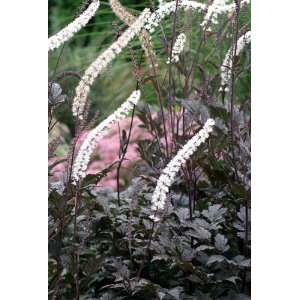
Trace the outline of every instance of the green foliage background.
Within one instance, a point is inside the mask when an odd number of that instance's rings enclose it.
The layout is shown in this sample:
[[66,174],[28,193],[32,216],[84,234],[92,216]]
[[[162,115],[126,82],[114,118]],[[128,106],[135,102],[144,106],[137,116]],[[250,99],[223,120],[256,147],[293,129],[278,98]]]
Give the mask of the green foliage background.
[[[49,54],[49,80],[56,73],[67,71],[74,71],[82,74],[92,61],[117,38],[117,31],[124,31],[127,27],[113,13],[107,1],[101,1],[100,6],[95,16],[85,27],[63,46]],[[133,70],[130,51],[127,47],[112,63],[104,74],[98,77],[92,88],[90,95],[92,101],[91,111],[100,113],[99,120],[103,119],[123,102],[135,88],[136,82],[132,72]],[[206,71],[216,74],[216,68],[212,67],[213,63],[220,66],[231,43],[231,37],[220,44],[207,40],[205,47],[201,49],[201,53],[196,53],[197,43],[199,39],[199,26],[203,17],[193,12],[192,26],[188,36],[188,55],[199,55],[199,62],[204,62]],[[74,19],[78,13],[83,0],[49,0],[49,36],[53,35]],[[60,81],[64,94],[68,94],[69,105],[63,105],[56,111],[56,117],[60,122],[65,124],[73,131],[73,122],[70,107],[78,79],[70,77]],[[158,28],[152,37],[160,68],[160,72],[162,77],[167,67],[165,62],[167,56],[163,47],[162,36],[162,31]],[[243,73],[236,86],[237,90],[236,101],[243,102],[249,100],[250,90],[250,70]],[[142,1],[124,0],[120,2],[133,14],[138,16],[145,7],[151,7],[151,2],[156,6],[158,1]],[[153,105],[158,105],[153,85],[145,83],[143,87],[143,101]],[[138,37],[136,37],[130,44],[137,58],[141,58],[145,62]],[[189,23],[189,17],[182,11],[177,23],[177,32],[181,31],[184,26]],[[172,35],[171,28],[172,22],[169,17],[162,21],[164,32],[169,39]],[[246,8],[241,17],[240,27],[250,23],[250,8]],[[250,58],[241,53],[241,63],[245,65],[243,61]],[[201,85],[201,79],[198,73],[194,73],[199,85]],[[179,98],[182,90],[178,85]]]

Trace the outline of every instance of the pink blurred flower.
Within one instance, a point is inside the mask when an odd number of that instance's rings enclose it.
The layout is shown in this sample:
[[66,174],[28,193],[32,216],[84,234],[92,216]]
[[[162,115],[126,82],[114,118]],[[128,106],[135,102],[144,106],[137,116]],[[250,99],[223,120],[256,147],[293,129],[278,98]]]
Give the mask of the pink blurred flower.
[[[96,174],[111,164],[119,159],[120,140],[118,123],[112,126],[112,127],[105,136],[99,140],[98,145],[94,153],[94,158],[101,158],[98,160],[92,160],[87,170],[87,174]],[[125,176],[127,180],[133,175],[130,171],[130,166],[139,161],[140,157],[137,148],[137,141],[152,137],[144,128],[138,127],[143,123],[136,117],[134,117],[130,140],[124,160],[122,164],[121,173],[121,183],[124,182]],[[116,189],[117,184],[116,180],[117,172],[115,166],[112,171],[108,173],[106,177],[102,179],[99,185],[109,187]],[[53,176],[50,181],[60,180],[65,172],[66,162],[56,165],[52,171]],[[131,120],[131,118],[127,118],[119,122],[120,130],[125,130],[128,136]],[[77,142],[76,148],[78,149],[86,137],[88,132],[83,132]],[[51,164],[55,161],[62,159],[60,156],[49,160],[49,164]]]

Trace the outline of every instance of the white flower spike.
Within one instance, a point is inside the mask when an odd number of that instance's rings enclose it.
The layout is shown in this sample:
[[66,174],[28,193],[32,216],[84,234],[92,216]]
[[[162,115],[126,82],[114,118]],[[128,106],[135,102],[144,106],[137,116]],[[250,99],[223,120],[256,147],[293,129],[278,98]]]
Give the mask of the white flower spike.
[[[233,54],[233,48],[231,47],[228,51],[226,55],[220,70],[221,72],[221,86],[219,90],[219,91],[224,92],[228,92],[229,90],[228,86],[229,86],[230,81],[232,72],[233,60],[232,56]],[[251,42],[251,31],[248,31],[238,39],[237,43],[236,54],[238,56],[245,46]]]
[[[170,187],[174,181],[177,173],[185,162],[186,162],[201,144],[209,137],[209,133],[211,133],[216,122],[212,119],[208,119],[205,124],[203,128],[196,134],[179,150],[174,158],[168,163],[167,167],[163,170],[161,175],[158,180],[156,187],[152,196],[152,208],[155,212],[160,211],[164,209],[167,197],[168,192]],[[158,217],[153,215],[152,217],[156,222]]]
[[100,4],[99,0],[94,0],[82,14],[60,31],[59,32],[48,39],[48,51],[51,51],[59,47],[64,44],[67,40],[71,39],[75,34],[76,33],[81,30],[81,28],[85,27],[86,25],[89,21],[95,14]]
[[[233,13],[236,7],[235,3],[231,0],[231,3],[227,4],[230,1],[224,0],[214,0],[212,4],[208,6],[207,4],[194,1],[184,0],[179,0],[177,4],[175,1],[168,2],[160,1],[158,9],[152,13],[149,19],[145,25],[145,29],[152,33],[162,20],[164,18],[175,12],[177,5],[177,9],[189,10],[193,10],[199,13],[206,12],[203,22],[201,24],[202,27],[205,27],[210,21],[215,24],[219,21],[217,19],[220,14],[229,13],[227,14]],[[241,8],[245,5],[250,3],[250,0],[242,0],[240,4]]]
[[[214,0],[212,4],[207,8],[207,12],[202,23],[201,22],[201,26],[206,28],[206,30],[210,30],[210,27],[205,27],[211,22],[213,24],[218,24],[218,16],[225,13],[230,14],[236,9],[236,5],[234,1],[231,1],[231,3],[227,3],[230,1],[226,0]],[[245,5],[250,3],[250,0],[242,0],[240,3],[241,8]]]
[[78,182],[86,176],[86,170],[92,154],[96,147],[97,147],[98,139],[104,136],[107,131],[111,126],[113,124],[125,118],[139,101],[141,94],[140,90],[135,90],[130,96],[116,111],[103,121],[95,128],[89,133],[87,137],[84,141],[79,150],[74,163],[72,171],[72,180],[75,185]]
[[171,58],[168,58],[167,62],[166,63],[168,64],[173,63],[177,63],[179,60],[179,56],[180,54],[183,50],[185,45],[186,39],[186,35],[183,33],[181,33],[177,38],[174,44],[172,51]]
[[107,66],[116,57],[141,30],[146,20],[150,15],[150,9],[145,9],[139,17],[113,44],[102,53],[98,57],[87,69],[81,80],[76,88],[75,95],[73,102],[72,111],[74,117],[78,117],[79,120],[82,120],[83,118],[86,101],[91,86],[94,82],[97,77]]
[[[162,3],[157,10],[153,12],[147,21],[144,27],[147,30],[151,33],[154,32],[155,28],[159,25],[162,19],[174,12],[175,12],[176,8],[176,1],[174,1],[170,2]],[[197,2],[196,1],[180,0],[178,3],[177,8],[187,10],[191,9],[200,12],[202,12],[207,6],[206,4]]]

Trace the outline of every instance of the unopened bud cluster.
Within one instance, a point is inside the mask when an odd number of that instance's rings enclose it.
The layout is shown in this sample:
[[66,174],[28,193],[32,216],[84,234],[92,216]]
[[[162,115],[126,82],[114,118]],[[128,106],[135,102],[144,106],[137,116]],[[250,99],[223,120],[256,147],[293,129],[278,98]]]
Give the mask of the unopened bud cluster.
[[113,11],[119,19],[126,23],[124,24],[130,25],[135,21],[135,17],[128,12],[121,4],[118,0],[109,0],[110,5]]

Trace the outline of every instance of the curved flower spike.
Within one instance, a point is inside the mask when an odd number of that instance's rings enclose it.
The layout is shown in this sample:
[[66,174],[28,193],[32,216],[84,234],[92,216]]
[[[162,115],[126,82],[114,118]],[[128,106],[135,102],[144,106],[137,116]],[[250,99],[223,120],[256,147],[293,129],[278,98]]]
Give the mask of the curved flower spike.
[[51,51],[59,47],[74,36],[74,34],[78,32],[82,28],[84,27],[95,14],[100,4],[99,0],[93,0],[92,2],[84,12],[72,22],[56,34],[49,38],[48,41],[48,51]]
[[150,15],[150,9],[145,9],[134,23],[108,48],[98,56],[98,57],[87,69],[81,80],[76,88],[75,95],[73,102],[72,111],[74,117],[78,117],[79,120],[82,120],[84,115],[84,110],[86,103],[87,97],[89,93],[91,86],[99,75],[107,66],[111,61],[115,59],[135,36],[140,32],[145,21]]
[[[220,70],[221,72],[221,86],[219,90],[221,92],[228,92],[229,90],[228,86],[231,78],[233,63],[233,47],[231,47],[228,51],[226,55]],[[236,54],[238,56],[245,46],[251,42],[251,31],[248,31],[238,39],[237,43]]]
[[[215,121],[212,119],[208,119],[205,124],[203,128],[196,134],[179,150],[174,158],[168,163],[167,167],[163,170],[161,175],[158,180],[155,190],[152,196],[152,208],[155,212],[163,210],[165,206],[167,195],[170,187],[174,181],[177,173],[185,162],[186,162],[201,144],[209,137],[209,133],[211,133],[215,124]],[[157,221],[157,216],[153,215],[152,218],[155,217]]]
[[180,54],[183,50],[185,45],[186,39],[186,35],[183,33],[181,33],[177,38],[175,42],[172,50],[171,57],[167,59],[167,64],[174,63],[178,62],[179,60],[179,56]]
[[92,154],[97,146],[98,139],[104,136],[108,129],[115,123],[126,117],[138,102],[142,93],[138,90],[135,90],[130,96],[116,111],[103,121],[95,128],[89,133],[87,137],[84,141],[79,150],[74,163],[72,171],[72,178],[74,185],[86,176],[86,170]]

